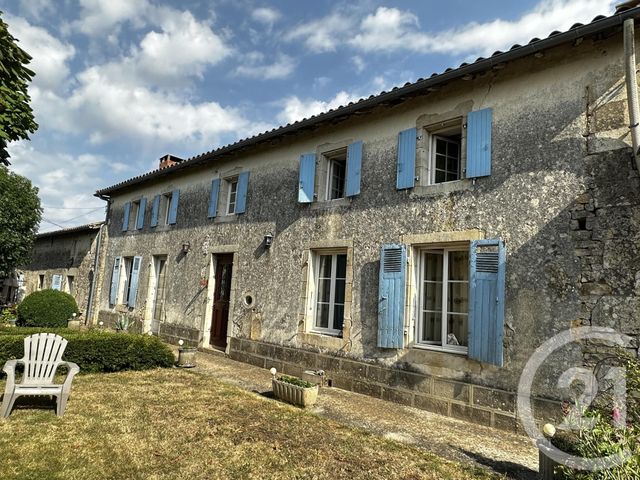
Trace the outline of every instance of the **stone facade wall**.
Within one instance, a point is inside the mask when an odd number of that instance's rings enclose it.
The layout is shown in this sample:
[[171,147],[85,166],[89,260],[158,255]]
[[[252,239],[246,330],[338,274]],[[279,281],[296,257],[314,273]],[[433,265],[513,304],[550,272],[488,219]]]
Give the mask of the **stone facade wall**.
[[[621,38],[593,39],[547,52],[541,57],[524,59],[468,81],[458,81],[400,104],[380,107],[369,113],[289,137],[173,174],[167,168],[162,177],[116,193],[111,200],[105,274],[101,287],[100,316],[124,311],[139,320],[145,332],[151,320],[150,281],[154,255],[167,256],[167,298],[159,332],[166,338],[209,346],[216,254],[233,253],[234,259],[227,352],[264,367],[268,359],[282,362],[286,371],[298,362],[276,358],[276,351],[309,356],[308,367],[335,360],[339,366],[333,370],[336,385],[418,405],[433,402],[444,412],[466,416],[481,408],[484,423],[496,425],[515,421],[515,412],[493,408],[493,400],[475,404],[487,392],[515,392],[524,366],[537,347],[553,335],[577,325],[616,321],[620,331],[637,334],[637,284],[640,277],[638,181],[628,143],[628,120],[625,116]],[[484,364],[463,355],[420,348],[414,343],[415,319],[407,313],[405,349],[382,349],[377,346],[378,290],[380,247],[387,243],[421,244],[424,238],[466,242],[473,238],[501,238],[507,249],[503,368]],[[493,108],[492,175],[448,184],[396,190],[397,135],[400,131],[487,107]],[[305,323],[308,252],[321,246],[345,249],[350,258],[347,273],[350,307],[341,337],[310,332]],[[352,199],[308,205],[297,203],[299,155],[359,140],[364,141],[361,193]],[[144,229],[122,232],[123,204],[143,197],[147,198],[180,189],[177,224],[149,228],[149,211]],[[246,214],[208,219],[207,210],[212,178],[249,170],[250,174]],[[115,257],[142,255],[143,259],[135,308],[109,305],[108,292]],[[562,397],[555,383],[567,365],[583,363],[585,354],[578,346],[557,351],[536,377],[535,396],[555,400]],[[429,386],[422,390],[393,386],[394,378],[405,374]],[[463,398],[450,398],[431,387],[442,384],[467,392]],[[264,248],[264,235],[274,234],[272,248]],[[192,248],[187,254],[181,248],[187,240]],[[249,307],[243,300],[250,295],[255,300]]]

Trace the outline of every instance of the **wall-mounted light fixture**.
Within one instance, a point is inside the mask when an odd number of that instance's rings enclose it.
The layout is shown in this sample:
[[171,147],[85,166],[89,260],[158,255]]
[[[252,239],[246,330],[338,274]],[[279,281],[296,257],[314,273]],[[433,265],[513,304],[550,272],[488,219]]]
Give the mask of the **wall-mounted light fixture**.
[[266,249],[269,249],[271,246],[273,242],[273,235],[270,233],[269,233],[264,236],[264,245]]
[[191,247],[190,242],[188,241],[182,244],[182,253],[186,254],[187,253],[190,251]]

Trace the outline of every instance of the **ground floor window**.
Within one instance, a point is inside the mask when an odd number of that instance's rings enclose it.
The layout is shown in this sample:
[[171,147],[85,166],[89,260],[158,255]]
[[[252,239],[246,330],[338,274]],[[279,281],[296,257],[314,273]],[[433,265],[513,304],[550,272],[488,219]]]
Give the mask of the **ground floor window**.
[[345,312],[345,294],[347,263],[347,252],[326,252],[318,251],[313,253],[313,286],[311,300],[313,304],[313,319],[312,330],[321,333],[338,335],[342,332]]
[[419,304],[416,338],[418,344],[459,351],[466,351],[468,344],[469,278],[469,256],[468,249],[463,250],[459,248],[427,249],[420,251],[419,274]]

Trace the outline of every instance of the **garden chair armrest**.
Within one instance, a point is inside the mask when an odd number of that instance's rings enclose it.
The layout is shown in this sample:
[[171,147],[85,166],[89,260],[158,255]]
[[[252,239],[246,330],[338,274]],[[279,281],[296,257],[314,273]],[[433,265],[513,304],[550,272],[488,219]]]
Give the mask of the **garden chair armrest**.
[[13,360],[8,360],[5,364],[2,370],[9,376],[14,376],[15,374],[15,368],[18,363],[22,363],[22,361],[18,359],[11,359]]
[[67,366],[68,370],[67,376],[63,384],[63,391],[67,391],[70,390],[71,384],[73,378],[80,370],[79,366],[73,362],[68,362],[64,361],[59,364]]

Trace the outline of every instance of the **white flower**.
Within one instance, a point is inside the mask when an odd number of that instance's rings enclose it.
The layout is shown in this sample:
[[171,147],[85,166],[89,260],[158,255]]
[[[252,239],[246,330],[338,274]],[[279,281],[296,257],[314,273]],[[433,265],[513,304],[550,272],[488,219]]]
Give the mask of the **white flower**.
[[270,370],[271,375],[274,376],[276,375],[277,371],[275,367],[272,367]]
[[544,425],[543,429],[543,433],[548,437],[552,437],[556,434],[556,429],[554,425],[549,423],[548,423]]
[[184,344],[184,342],[181,338],[178,342],[179,346],[185,345]]

